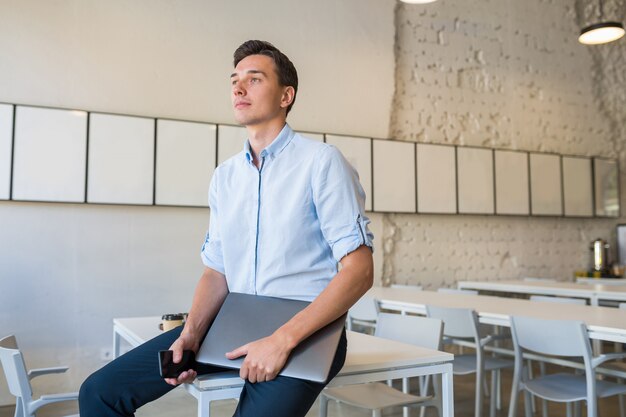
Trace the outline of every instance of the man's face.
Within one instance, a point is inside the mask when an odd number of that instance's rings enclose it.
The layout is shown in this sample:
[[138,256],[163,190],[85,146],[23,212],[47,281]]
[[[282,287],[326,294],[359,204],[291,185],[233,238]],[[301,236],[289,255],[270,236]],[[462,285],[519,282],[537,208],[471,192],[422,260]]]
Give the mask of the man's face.
[[292,100],[289,92],[294,88],[281,86],[278,80],[273,59],[263,55],[250,55],[239,62],[231,76],[232,100],[236,121],[245,126],[260,124],[280,117],[284,118],[285,109]]

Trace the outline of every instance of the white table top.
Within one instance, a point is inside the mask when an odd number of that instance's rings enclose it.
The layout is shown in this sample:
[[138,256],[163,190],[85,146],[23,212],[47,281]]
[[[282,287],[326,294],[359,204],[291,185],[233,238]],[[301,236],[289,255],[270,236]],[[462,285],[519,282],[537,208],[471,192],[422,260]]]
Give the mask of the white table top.
[[626,285],[593,284],[588,284],[568,282],[550,282],[534,281],[512,280],[504,280],[502,281],[462,281],[457,284],[459,288],[501,292],[511,292],[515,293],[565,296],[592,299],[592,298],[614,300],[626,300]]
[[619,286],[621,285],[626,286],[626,278],[591,278],[579,277],[575,279],[577,284],[601,284],[614,286],[615,285]]
[[527,316],[547,319],[580,320],[586,324],[591,338],[602,340],[626,342],[626,310],[606,307],[585,306],[572,304],[536,302],[526,300],[480,295],[466,295],[404,289],[373,287],[367,294],[379,300],[386,306],[425,314],[425,305],[432,305],[459,308],[471,308],[478,312],[481,322],[506,326],[510,326],[509,317],[514,315]]

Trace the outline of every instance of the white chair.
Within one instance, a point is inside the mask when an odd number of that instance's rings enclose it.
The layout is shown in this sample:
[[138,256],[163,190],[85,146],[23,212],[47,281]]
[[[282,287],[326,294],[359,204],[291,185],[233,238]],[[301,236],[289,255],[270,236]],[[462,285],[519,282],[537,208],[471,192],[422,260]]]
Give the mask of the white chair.
[[390,288],[399,289],[405,289],[419,291],[423,290],[423,288],[421,285],[401,284],[400,284],[395,283],[390,285]]
[[372,333],[375,331],[378,314],[378,303],[373,297],[363,296],[349,309],[347,316],[347,326],[348,330],[356,331],[359,327],[366,330],[366,333]]
[[482,417],[483,399],[483,385],[485,381],[485,372],[491,371],[492,375],[490,401],[490,416],[495,417],[496,409],[496,388],[499,384],[499,371],[514,366],[512,361],[486,355],[483,348],[489,343],[498,339],[498,335],[490,335],[483,337],[479,334],[479,324],[477,314],[474,310],[461,308],[451,308],[428,305],[426,307],[428,317],[440,319],[444,321],[444,336],[454,339],[468,339],[473,342],[476,347],[476,353],[455,355],[453,363],[453,374],[462,375],[476,374],[475,393],[475,417]]
[[[531,394],[547,400],[567,403],[567,416],[571,416],[571,404],[575,402],[577,409],[581,401],[587,401],[587,417],[597,417],[597,397],[603,398],[626,393],[626,386],[602,380],[596,380],[595,368],[602,363],[625,356],[622,354],[606,354],[593,358],[586,327],[583,322],[566,320],[548,320],[516,316],[511,318],[511,329],[515,354],[515,364],[509,412],[509,417],[516,416],[518,393],[523,390],[525,395],[525,411],[527,417],[531,415],[530,398]],[[523,354],[526,350],[541,354],[571,358],[582,357],[586,375],[566,373],[549,374],[531,378],[523,364]]]
[[620,303],[619,306],[620,309],[626,309],[626,303]]
[[[586,305],[586,300],[584,299],[563,297],[548,296],[536,295],[531,295],[529,299],[536,302],[561,303],[565,304]],[[548,417],[547,404],[546,400],[542,399],[542,417]],[[529,377],[533,378],[532,360],[528,359],[527,362]],[[539,360],[540,375],[544,375],[546,371],[545,366],[545,362]],[[532,407],[533,411],[535,410],[534,397],[533,395],[533,402]]]
[[[350,385],[323,389],[320,399],[320,417],[327,417],[328,401],[331,399],[357,407],[372,410],[372,417],[380,417],[383,409],[391,407],[422,406],[435,406],[441,417],[441,411],[439,401],[427,396],[419,396],[408,394],[408,384],[403,383],[403,392],[393,388],[381,382]],[[432,349],[440,350],[443,324],[441,320],[431,319],[423,317],[384,313],[379,313],[375,336]]]
[[442,287],[437,289],[437,292],[442,293],[454,294],[469,295],[478,295],[478,291],[476,290],[461,289],[453,288],[448,288]]
[[[62,373],[67,371],[68,367],[59,367],[36,369],[31,370],[27,372],[23,358],[16,341],[15,337],[11,335],[0,340],[0,359],[7,381],[10,393],[16,397],[16,404],[15,417],[34,417],[37,410],[43,406],[57,402],[78,400],[78,392],[47,395],[43,395],[37,399],[32,399],[32,391],[30,380],[36,377],[49,374]],[[67,417],[79,417],[77,415]]]

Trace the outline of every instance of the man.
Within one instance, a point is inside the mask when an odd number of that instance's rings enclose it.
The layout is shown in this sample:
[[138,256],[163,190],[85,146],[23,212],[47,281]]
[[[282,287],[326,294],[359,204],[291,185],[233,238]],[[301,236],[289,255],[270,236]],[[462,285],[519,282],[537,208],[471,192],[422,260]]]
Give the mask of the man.
[[[220,368],[206,366],[184,372],[176,379],[160,379],[155,352],[168,348],[174,351],[174,361],[179,363],[184,349],[198,350],[211,322],[229,291],[312,301],[308,306],[270,336],[253,342],[227,353],[230,360],[246,355],[239,374],[246,381],[235,415],[249,417],[296,417],[305,415],[325,385],[278,375],[294,347],[316,331],[341,316],[371,287],[373,279],[372,237],[367,228],[369,221],[364,215],[364,194],[355,171],[334,147],[303,138],[286,124],[286,117],[295,101],[298,85],[297,71],[289,59],[271,44],[261,41],[248,41],[241,45],[234,53],[234,71],[231,76],[233,107],[237,121],[247,128],[248,139],[242,152],[220,165],[214,173],[209,192],[210,226],[202,251],[202,260],[206,267],[196,288],[188,319],[184,327],[167,332],[124,355],[90,376],[80,389],[80,417],[131,416],[138,407],[163,395],[178,384],[192,382],[198,373],[215,372]],[[343,366],[347,343],[343,334],[328,379],[332,379]],[[337,262],[343,267],[338,273]]]

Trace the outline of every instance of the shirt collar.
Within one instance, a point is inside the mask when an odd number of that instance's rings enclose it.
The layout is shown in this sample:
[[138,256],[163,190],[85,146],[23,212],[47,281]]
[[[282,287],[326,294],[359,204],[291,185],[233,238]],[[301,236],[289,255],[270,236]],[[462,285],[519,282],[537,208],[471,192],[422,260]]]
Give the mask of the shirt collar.
[[[266,148],[261,151],[260,157],[263,158],[269,156],[272,160],[279,155],[282,151],[290,142],[295,134],[295,133],[286,122],[284,127],[273,141]],[[249,140],[245,140],[244,149],[246,158],[250,163],[252,160],[252,153],[250,145]]]

